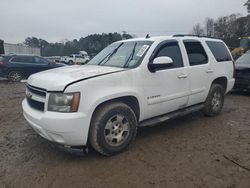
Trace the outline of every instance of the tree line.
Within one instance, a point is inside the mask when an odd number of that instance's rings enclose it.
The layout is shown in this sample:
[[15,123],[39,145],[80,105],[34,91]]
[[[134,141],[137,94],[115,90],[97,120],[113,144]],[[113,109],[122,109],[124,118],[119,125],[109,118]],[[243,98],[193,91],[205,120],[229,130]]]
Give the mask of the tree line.
[[[199,23],[194,26],[192,32],[192,34],[196,35],[203,36],[213,37],[221,39],[226,42],[229,47],[234,48],[239,47],[239,38],[242,37],[249,37],[250,35],[250,15],[244,16],[239,15],[241,14],[231,14],[231,15],[220,17],[214,20],[215,19],[210,18],[206,18],[203,24]],[[249,0],[243,5],[247,7],[248,13],[250,13],[250,0]]]
[[25,45],[32,47],[39,47],[41,50],[41,55],[44,56],[66,56],[72,54],[78,54],[79,52],[84,50],[85,51],[89,53],[87,54],[93,55],[97,54],[99,52],[107,46],[112,43],[123,39],[129,39],[133,36],[125,32],[121,34],[116,32],[114,33],[109,33],[95,34],[89,35],[85,37],[81,37],[79,40],[75,39],[72,41],[68,41],[68,40],[60,42],[52,43],[50,43],[43,39],[34,37],[27,37],[24,42]]
[[[122,34],[116,32],[112,33],[93,34],[85,37],[81,37],[79,40],[75,39],[71,41],[66,40],[62,42],[50,43],[43,39],[34,37],[27,37],[24,42],[25,45],[33,47],[39,47],[41,50],[41,56],[64,56],[72,54],[76,54],[80,51],[85,51],[91,55],[95,55],[111,43],[124,39],[134,38],[129,34],[123,30]],[[219,17],[218,19],[206,18],[203,24],[199,23],[194,26],[192,30],[192,34],[202,36],[206,36],[213,37],[221,39],[226,42],[229,47],[234,48],[239,47],[239,37],[245,37],[250,36],[250,15],[243,17],[239,14],[232,14],[228,16]],[[244,5],[250,14],[250,0],[248,0]]]

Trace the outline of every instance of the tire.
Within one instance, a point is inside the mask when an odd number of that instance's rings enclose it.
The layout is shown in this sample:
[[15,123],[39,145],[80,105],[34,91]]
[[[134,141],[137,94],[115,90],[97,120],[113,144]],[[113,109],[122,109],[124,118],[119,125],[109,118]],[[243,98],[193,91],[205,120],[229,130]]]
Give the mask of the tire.
[[114,155],[122,152],[126,150],[134,140],[136,136],[137,130],[137,119],[135,114],[131,108],[125,104],[120,102],[112,102],[114,103],[109,103],[102,106],[94,113],[91,123],[89,137],[91,146],[99,153],[103,155],[108,156]]
[[220,113],[222,109],[224,104],[225,88],[219,84],[213,84],[210,89],[208,96],[205,102],[204,114],[211,117],[220,114]]
[[73,65],[74,64],[72,60],[71,59],[68,63],[69,65]]
[[23,74],[21,72],[17,71],[11,71],[8,75],[8,79],[11,81],[16,82],[20,82],[22,80],[23,76]]

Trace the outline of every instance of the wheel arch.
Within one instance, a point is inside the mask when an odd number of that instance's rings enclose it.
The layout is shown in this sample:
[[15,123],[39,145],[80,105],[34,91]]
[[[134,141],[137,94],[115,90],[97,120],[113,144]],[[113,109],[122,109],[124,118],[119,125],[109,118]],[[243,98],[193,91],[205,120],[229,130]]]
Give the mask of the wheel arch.
[[91,119],[92,119],[96,111],[104,105],[109,104],[107,103],[117,102],[121,102],[127,105],[132,109],[135,114],[138,121],[139,121],[141,113],[140,108],[140,104],[138,99],[137,98],[137,97],[130,95],[126,96],[123,96],[110,99],[103,101],[100,103],[95,107],[93,112],[92,115]]
[[227,77],[223,76],[221,77],[217,77],[219,78],[214,79],[211,85],[212,86],[214,84],[221,84],[219,85],[223,86],[224,90],[224,92],[226,92],[228,85],[228,81]]

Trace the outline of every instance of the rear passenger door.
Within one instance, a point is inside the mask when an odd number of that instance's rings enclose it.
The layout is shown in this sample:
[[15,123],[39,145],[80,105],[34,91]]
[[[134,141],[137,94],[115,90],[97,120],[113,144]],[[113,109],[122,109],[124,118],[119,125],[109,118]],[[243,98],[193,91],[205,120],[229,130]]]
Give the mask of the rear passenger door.
[[205,101],[211,85],[214,70],[212,68],[211,63],[202,43],[200,41],[192,40],[183,40],[186,51],[187,57],[186,56],[188,63],[189,61],[189,75],[190,89],[190,93],[188,105],[189,106],[196,104],[201,103]]

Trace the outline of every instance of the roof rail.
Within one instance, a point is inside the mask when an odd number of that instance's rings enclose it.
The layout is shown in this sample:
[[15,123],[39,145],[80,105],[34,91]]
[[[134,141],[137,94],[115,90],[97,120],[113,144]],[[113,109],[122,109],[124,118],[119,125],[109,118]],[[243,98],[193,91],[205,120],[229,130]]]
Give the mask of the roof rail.
[[173,37],[183,37],[187,36],[192,37],[204,37],[199,35],[183,34],[175,34],[177,35],[173,35]]
[[216,37],[206,36],[197,35],[185,34],[175,34],[177,35],[173,35],[173,37],[183,37],[187,36],[188,37],[192,37],[205,38],[218,39]]

